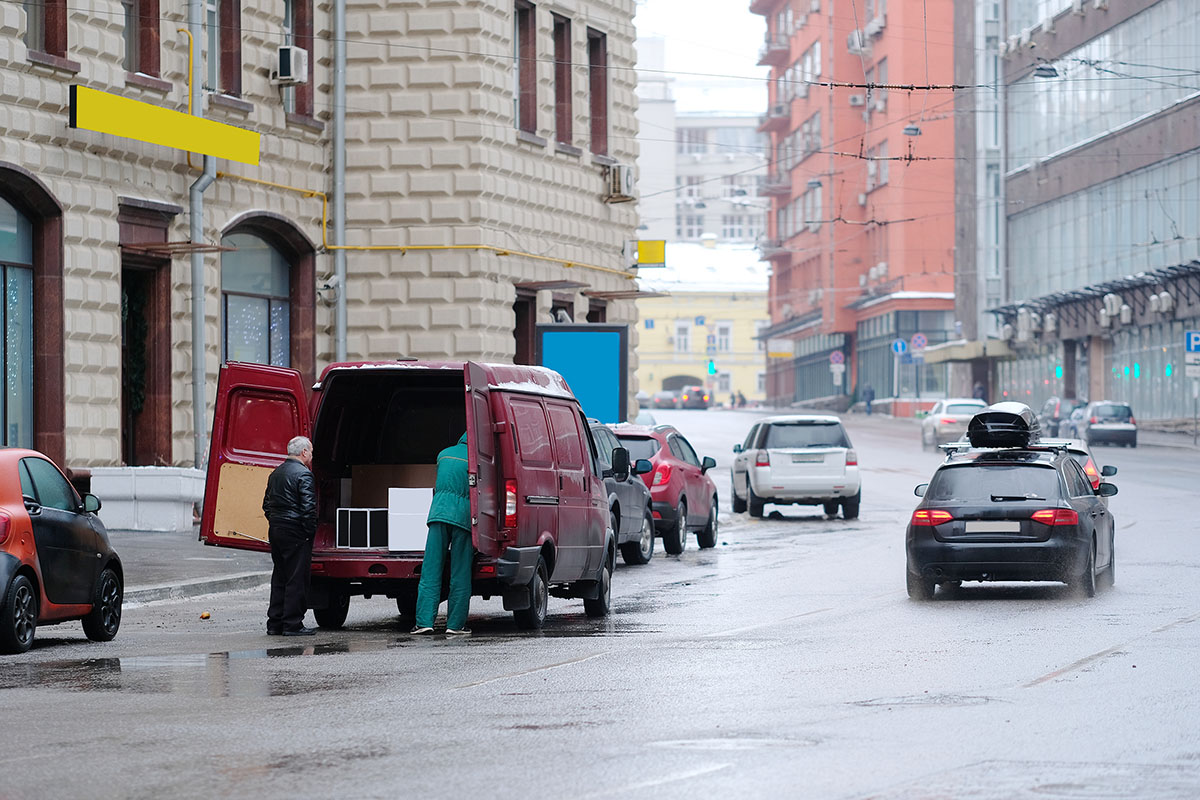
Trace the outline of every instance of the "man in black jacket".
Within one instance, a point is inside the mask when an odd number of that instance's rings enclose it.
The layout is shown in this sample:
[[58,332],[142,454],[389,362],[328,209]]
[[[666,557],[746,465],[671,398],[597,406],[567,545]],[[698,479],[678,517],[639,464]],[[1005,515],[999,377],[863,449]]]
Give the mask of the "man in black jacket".
[[311,470],[314,446],[306,436],[295,436],[287,445],[288,458],[272,472],[268,479],[262,507],[269,524],[269,535],[273,564],[267,627],[267,635],[302,636],[315,634],[315,629],[304,626],[313,542],[316,528],[316,505],[314,480]]

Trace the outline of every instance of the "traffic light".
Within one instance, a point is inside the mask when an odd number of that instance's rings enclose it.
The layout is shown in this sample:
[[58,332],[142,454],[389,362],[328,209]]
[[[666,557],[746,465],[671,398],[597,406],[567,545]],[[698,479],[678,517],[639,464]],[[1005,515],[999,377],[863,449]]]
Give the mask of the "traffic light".
[[715,360],[709,360],[708,362],[707,371],[709,375],[715,375],[716,373]]

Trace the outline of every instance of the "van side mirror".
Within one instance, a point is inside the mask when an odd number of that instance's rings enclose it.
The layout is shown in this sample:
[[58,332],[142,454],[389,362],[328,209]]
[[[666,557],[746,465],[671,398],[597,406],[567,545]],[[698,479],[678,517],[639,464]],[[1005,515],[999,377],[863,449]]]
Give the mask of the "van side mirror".
[[744,450],[742,446],[739,442],[739,444],[735,444],[733,447],[733,452],[736,453],[740,453]]
[[1096,492],[1100,497],[1110,497],[1116,495],[1118,492],[1118,487],[1114,484],[1106,482],[1101,482]]
[[1105,477],[1109,477],[1117,475],[1118,469],[1116,466],[1109,465],[1101,466],[1101,475]]
[[647,474],[653,471],[654,467],[651,461],[647,459],[638,459],[633,463],[632,473],[635,475]]
[[702,460],[701,467],[702,474],[715,467],[716,463],[715,459],[709,456],[705,456]]
[[919,497],[924,497],[927,491],[929,484],[927,483],[923,483],[918,485],[914,488],[914,494]]
[[95,513],[99,511],[101,507],[101,502],[99,498],[92,494],[89,493],[84,495],[83,499],[84,503],[84,511],[87,513]]
[[628,479],[630,470],[629,457],[629,453],[627,449],[623,447],[617,447],[612,449],[611,458],[611,468],[610,472],[612,477],[619,481],[624,481]]

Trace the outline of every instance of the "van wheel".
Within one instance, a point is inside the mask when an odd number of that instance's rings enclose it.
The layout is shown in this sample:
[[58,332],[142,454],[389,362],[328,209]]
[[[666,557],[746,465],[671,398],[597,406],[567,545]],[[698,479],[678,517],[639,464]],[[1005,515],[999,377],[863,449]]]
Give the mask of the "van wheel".
[[328,630],[336,630],[342,628],[347,617],[350,603],[350,596],[345,593],[331,592],[329,596],[330,605],[326,608],[313,609],[314,616],[319,627]]
[[906,587],[909,598],[916,601],[927,601],[933,598],[935,590],[935,583],[932,579],[927,579],[917,576],[906,570]]
[[655,535],[653,518],[650,509],[645,509],[638,540],[627,542],[621,545],[621,552],[624,563],[631,565],[642,565],[648,563],[652,558],[654,551],[654,545]]
[[852,497],[843,499],[841,502],[843,518],[847,520],[857,519],[859,516],[861,497],[861,489]]
[[746,500],[738,496],[736,490],[736,484],[733,475],[731,471],[731,483],[732,511],[735,513],[744,513],[747,508],[747,504]]
[[548,599],[548,573],[544,558],[540,556],[534,575],[527,586],[530,602],[528,608],[513,611],[514,618],[518,628],[525,630],[536,630],[541,628],[546,618]]
[[33,642],[37,621],[37,598],[32,582],[25,575],[17,575],[11,582],[0,613],[0,652],[9,653],[22,653],[29,650]]
[[839,503],[840,502],[836,501],[827,502],[823,504],[824,513],[828,516],[833,517],[838,513]]
[[763,516],[765,502],[762,498],[757,497],[752,488],[748,483],[748,488],[749,500],[748,498],[749,513],[751,517],[760,518]]
[[614,567],[612,553],[607,555],[599,576],[600,592],[596,599],[584,599],[584,605],[586,616],[593,618],[604,617],[609,614],[611,607],[611,580]]
[[95,588],[92,609],[82,620],[83,629],[87,638],[93,641],[110,641],[116,636],[121,620],[123,590],[120,579],[112,568],[106,568],[102,572]]
[[697,536],[698,544],[701,549],[707,549],[715,547],[717,539],[718,529],[718,502],[715,496],[711,500],[709,515],[706,526]]
[[686,547],[687,537],[686,521],[687,517],[687,502],[681,498],[676,509],[677,520],[673,529],[664,534],[664,548],[669,555],[680,555]]
[[406,620],[414,620],[416,615],[417,595],[416,585],[414,581],[411,588],[402,588],[395,600],[399,616]]

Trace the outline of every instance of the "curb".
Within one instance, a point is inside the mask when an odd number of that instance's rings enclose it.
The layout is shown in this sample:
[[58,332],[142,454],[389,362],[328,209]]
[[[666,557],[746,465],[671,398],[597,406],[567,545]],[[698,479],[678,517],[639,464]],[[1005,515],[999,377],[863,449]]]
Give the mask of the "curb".
[[167,600],[175,600],[216,593],[256,587],[268,583],[271,577],[271,572],[253,572],[238,574],[217,578],[147,586],[125,591],[124,602],[144,604]]

